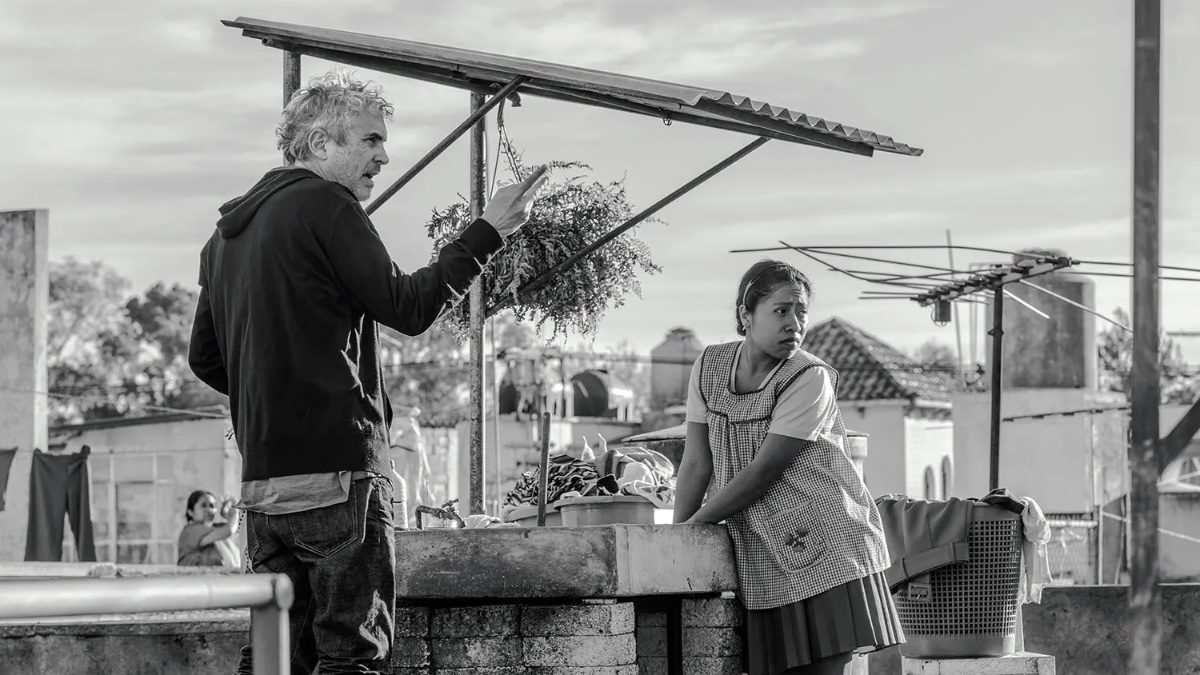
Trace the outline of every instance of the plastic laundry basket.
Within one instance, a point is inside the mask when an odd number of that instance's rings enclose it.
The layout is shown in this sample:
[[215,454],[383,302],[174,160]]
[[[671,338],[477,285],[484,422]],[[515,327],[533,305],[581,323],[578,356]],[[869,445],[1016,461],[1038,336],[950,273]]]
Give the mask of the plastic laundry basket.
[[1020,572],[1022,533],[1020,515],[992,505],[978,504],[973,509],[973,521],[969,534],[970,560],[939,568],[931,573],[929,594],[925,597],[911,593],[908,586],[901,587],[893,597],[907,641],[900,649],[902,655],[911,658],[958,658],[1003,656],[1015,652],[1017,596]]

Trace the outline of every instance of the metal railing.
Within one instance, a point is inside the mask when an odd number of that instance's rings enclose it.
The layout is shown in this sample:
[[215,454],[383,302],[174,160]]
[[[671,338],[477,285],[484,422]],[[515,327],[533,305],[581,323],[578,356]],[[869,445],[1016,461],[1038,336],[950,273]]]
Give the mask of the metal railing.
[[91,615],[107,613],[130,613],[251,608],[251,641],[254,657],[254,675],[286,675],[290,672],[288,615],[293,599],[293,587],[285,575],[254,574],[241,576],[184,576],[149,578],[85,579],[29,579],[0,581],[0,620],[40,619]]

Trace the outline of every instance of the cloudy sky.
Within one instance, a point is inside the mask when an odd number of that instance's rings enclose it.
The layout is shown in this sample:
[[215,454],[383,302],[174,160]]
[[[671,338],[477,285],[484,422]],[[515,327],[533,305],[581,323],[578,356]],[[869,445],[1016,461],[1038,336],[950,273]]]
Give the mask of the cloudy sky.
[[[644,280],[644,295],[609,313],[596,343],[603,346],[626,338],[645,353],[674,325],[690,325],[707,344],[731,338],[736,279],[758,256],[730,253],[730,249],[773,246],[780,239],[803,245],[941,244],[950,229],[955,243],[1009,250],[1033,246],[1056,246],[1079,258],[1130,260],[1132,3],[1127,0],[960,2],[950,0],[688,1],[588,0],[429,1],[177,0],[163,3],[10,0],[0,3],[0,118],[9,132],[0,166],[0,209],[49,208],[51,258],[104,259],[142,290],[157,280],[195,284],[199,249],[212,230],[217,208],[279,162],[272,135],[280,104],[281,54],[218,23],[241,15],[485,50],[724,89],[883,133],[927,150],[917,159],[880,153],[871,159],[772,142],[659,215],[666,222],[637,228],[664,272]],[[646,206],[749,140],[741,135],[528,98],[505,115],[509,131],[531,161],[578,159],[592,164],[599,179],[625,178],[634,205]],[[1200,26],[1200,2],[1165,2],[1163,201],[1165,264],[1200,265]],[[465,138],[375,215],[375,221],[399,265],[411,270],[427,261],[424,216],[467,188],[467,151]],[[365,72],[398,104],[382,184],[389,183],[468,113],[467,93]],[[866,285],[825,270],[793,253],[782,256],[811,273],[817,287],[816,318],[839,315],[905,349],[934,336],[953,344],[954,328],[935,328],[927,312],[910,303],[857,300]],[[1198,329],[1194,283],[1164,283],[1164,325],[1169,329]],[[1097,279],[1099,309],[1128,306],[1128,280]],[[997,261],[998,256],[958,254],[957,265]],[[329,64],[305,59],[304,77],[322,72]],[[944,251],[905,259],[944,265]]]

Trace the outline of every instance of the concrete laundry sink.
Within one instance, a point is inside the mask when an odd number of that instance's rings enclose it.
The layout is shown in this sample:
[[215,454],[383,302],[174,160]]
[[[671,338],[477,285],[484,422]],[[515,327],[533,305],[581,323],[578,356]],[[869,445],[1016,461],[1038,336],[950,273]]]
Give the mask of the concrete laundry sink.
[[736,590],[737,584],[731,544],[724,525],[607,525],[580,527],[453,529],[397,531],[397,599],[404,600],[514,598],[613,598],[679,594],[702,594]]

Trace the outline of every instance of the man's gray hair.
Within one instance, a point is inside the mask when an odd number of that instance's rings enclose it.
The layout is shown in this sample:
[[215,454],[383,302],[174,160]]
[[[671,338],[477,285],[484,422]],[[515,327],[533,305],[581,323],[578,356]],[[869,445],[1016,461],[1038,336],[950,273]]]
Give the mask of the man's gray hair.
[[393,119],[394,107],[381,96],[378,86],[356,80],[347,71],[336,69],[321,76],[313,77],[305,88],[298,89],[284,108],[276,133],[278,149],[282,150],[285,162],[290,165],[311,155],[307,140],[314,129],[324,129],[335,142],[342,145],[346,144],[349,122],[356,114],[365,112],[378,115],[385,120]]

